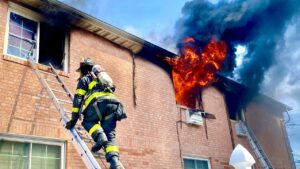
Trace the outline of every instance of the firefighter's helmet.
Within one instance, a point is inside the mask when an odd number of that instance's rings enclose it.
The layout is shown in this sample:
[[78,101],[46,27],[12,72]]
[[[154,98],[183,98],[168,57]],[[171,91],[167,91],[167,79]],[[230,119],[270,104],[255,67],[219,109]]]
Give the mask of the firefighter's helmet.
[[94,63],[90,58],[85,58],[81,63],[80,61],[80,66],[79,67],[76,71],[78,72],[83,70],[83,69],[87,68],[87,67],[91,69],[95,64]]

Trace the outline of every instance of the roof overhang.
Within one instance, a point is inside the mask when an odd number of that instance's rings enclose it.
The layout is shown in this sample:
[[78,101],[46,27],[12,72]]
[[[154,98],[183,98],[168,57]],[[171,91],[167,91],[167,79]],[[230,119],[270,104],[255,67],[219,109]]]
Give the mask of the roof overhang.
[[64,19],[64,23],[81,28],[90,32],[106,39],[114,43],[131,51],[136,54],[142,49],[145,43],[150,43],[138,37],[124,31],[104,22],[76,9],[57,0],[14,0],[12,1],[22,5],[35,10],[41,13],[54,16],[61,16],[60,19]]

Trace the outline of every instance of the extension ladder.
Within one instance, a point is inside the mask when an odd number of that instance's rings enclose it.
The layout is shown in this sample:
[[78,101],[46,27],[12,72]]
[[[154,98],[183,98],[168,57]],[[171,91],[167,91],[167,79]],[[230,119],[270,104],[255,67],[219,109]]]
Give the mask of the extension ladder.
[[249,128],[245,122],[240,121],[239,124],[240,122],[243,131],[246,136],[247,139],[250,144],[250,145],[258,159],[263,169],[274,169],[271,163],[266,154],[263,150],[255,136],[251,129]]
[[[64,104],[72,104],[74,97],[58,75],[54,67],[50,63],[51,73],[46,72],[42,71],[39,71],[35,62],[29,59],[30,65],[37,76],[40,82],[44,88],[47,92],[55,107],[59,111],[61,119],[60,120],[64,128],[69,119],[66,114],[71,114],[71,111],[66,111]],[[65,129],[68,135],[71,139],[74,146],[88,169],[102,169],[95,158],[100,158],[101,162],[104,154],[98,153],[92,153],[89,149],[86,143],[93,144],[93,140],[84,130],[77,122],[76,126],[69,130]],[[69,100],[65,100],[55,97],[60,94],[68,96]],[[50,83],[54,84],[59,85],[62,90],[58,90],[50,87]],[[51,81],[45,78],[49,75],[54,77],[57,81]],[[122,164],[122,168],[124,168]]]

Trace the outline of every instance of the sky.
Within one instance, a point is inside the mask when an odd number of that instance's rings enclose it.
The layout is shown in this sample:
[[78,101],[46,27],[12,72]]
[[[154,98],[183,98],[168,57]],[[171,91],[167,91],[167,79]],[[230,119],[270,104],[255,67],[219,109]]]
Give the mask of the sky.
[[182,7],[186,1],[184,0],[162,0],[164,1],[156,0],[147,1],[135,0],[128,0],[124,1],[116,0],[73,0],[60,0],[85,12],[110,24],[137,36],[147,40],[155,44],[162,45],[161,40],[165,35],[170,35],[174,32],[173,28],[176,21],[180,16],[180,12]]
[[[133,0],[122,1],[118,0],[60,0],[101,20],[171,51],[177,54],[178,38],[188,35],[195,35],[200,32],[194,30],[203,29],[202,33],[206,35],[217,34],[217,37],[225,39],[232,42],[230,45],[234,52],[235,62],[233,69],[233,77],[237,80],[248,84],[254,82],[254,88],[267,95],[291,107],[293,110],[289,113],[291,118],[287,126],[291,143],[295,156],[297,156],[300,166],[300,122],[300,24],[300,8],[297,0],[286,0],[284,4],[280,4],[282,0],[224,0],[220,2],[219,0],[153,0],[149,1]],[[242,77],[248,77],[249,69],[252,74],[253,70],[258,72],[253,77],[242,79]],[[208,26],[212,27],[211,30],[205,30]],[[233,31],[239,37],[233,37]]]

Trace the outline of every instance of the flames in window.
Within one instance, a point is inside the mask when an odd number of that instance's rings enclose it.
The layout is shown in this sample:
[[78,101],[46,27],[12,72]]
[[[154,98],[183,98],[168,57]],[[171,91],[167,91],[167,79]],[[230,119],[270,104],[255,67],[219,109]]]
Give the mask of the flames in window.
[[215,81],[215,73],[220,70],[221,66],[225,59],[226,55],[227,47],[226,43],[222,41],[218,41],[213,38],[211,40],[202,50],[198,47],[197,47],[195,39],[191,37],[187,37],[184,41],[182,56],[179,56],[175,58],[165,58],[164,60],[169,63],[172,67],[172,74],[176,97],[176,101],[178,104],[186,106],[190,108],[196,108],[196,102],[197,96],[201,91],[201,89],[209,85]]

